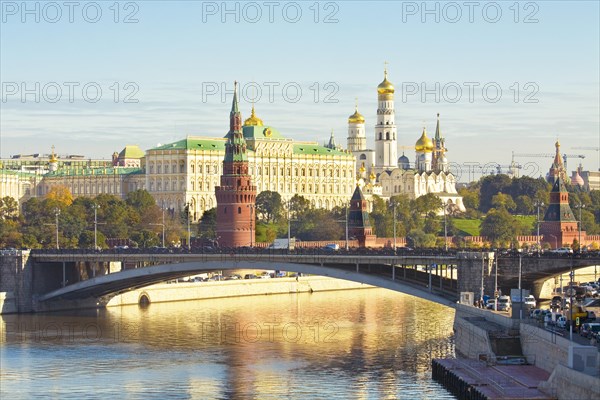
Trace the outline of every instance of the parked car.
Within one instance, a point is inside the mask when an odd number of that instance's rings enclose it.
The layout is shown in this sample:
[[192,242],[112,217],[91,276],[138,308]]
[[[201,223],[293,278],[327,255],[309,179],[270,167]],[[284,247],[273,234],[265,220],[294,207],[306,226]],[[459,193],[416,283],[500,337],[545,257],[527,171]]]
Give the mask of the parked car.
[[585,323],[581,325],[580,332],[579,332],[581,336],[585,337],[590,338],[594,335],[596,335],[597,336],[600,332],[600,323]]
[[258,277],[254,274],[246,274],[244,277],[244,279],[257,279]]
[[567,247],[562,247],[551,251],[551,253],[558,254],[572,254],[573,252],[573,250],[571,248]]
[[535,297],[532,295],[528,295],[530,296],[526,296],[524,300],[524,303],[526,307],[535,308],[537,303]]
[[323,249],[326,251],[338,251],[339,249],[340,248],[338,244],[332,243],[333,244],[329,244],[325,245]]
[[506,296],[500,296],[498,299],[498,303],[497,310],[500,311],[509,311],[511,308],[511,301],[510,297],[505,295]]
[[567,319],[565,316],[561,316],[557,319],[556,324],[557,327],[565,329],[567,326]]
[[496,301],[496,299],[488,299],[486,303],[486,308],[489,309],[495,309]]

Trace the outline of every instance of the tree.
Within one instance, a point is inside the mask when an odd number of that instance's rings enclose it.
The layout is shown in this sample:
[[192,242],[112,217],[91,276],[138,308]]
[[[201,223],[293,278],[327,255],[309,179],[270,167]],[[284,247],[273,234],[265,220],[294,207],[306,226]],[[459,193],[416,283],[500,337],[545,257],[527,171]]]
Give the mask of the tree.
[[516,205],[512,198],[509,194],[499,193],[492,197],[492,206],[497,209],[502,208],[509,211],[513,211],[516,207]]
[[508,193],[511,185],[511,180],[506,174],[499,174],[497,175],[490,175],[485,177],[480,180],[480,209],[482,212],[486,212],[493,207],[492,202],[493,196],[501,192]]
[[126,197],[125,202],[132,207],[139,213],[142,214],[150,208],[156,205],[155,199],[147,191],[142,189],[137,190],[128,193]]
[[0,219],[5,219],[3,220],[9,219],[16,220],[18,217],[19,206],[17,200],[10,196],[6,196],[0,199]]
[[481,234],[486,237],[495,245],[506,245],[516,238],[514,218],[510,215],[506,209],[503,208],[499,209],[490,209],[483,221],[481,225]]
[[299,218],[299,216],[305,213],[311,209],[311,202],[301,195],[295,194],[290,200],[288,205],[290,210],[291,218]]
[[283,205],[282,201],[281,196],[278,192],[268,191],[264,191],[257,195],[255,205],[257,216],[260,216],[260,219],[268,223],[272,223],[277,221],[281,216],[283,212]]
[[46,195],[45,198],[53,201],[63,206],[69,206],[73,201],[73,196],[70,191],[68,187],[63,185],[55,185],[57,186],[52,186]]
[[436,244],[436,235],[432,234],[425,233],[422,229],[414,229],[409,232],[407,237],[408,243],[414,247],[419,248],[423,248],[434,247]]
[[515,209],[518,214],[526,215],[530,215],[536,211],[536,207],[534,207],[534,204],[530,196],[525,195],[521,195],[516,198],[515,203],[516,207]]
[[198,233],[200,237],[212,239],[216,239],[217,235],[216,234],[217,221],[216,220],[217,212],[217,208],[212,208],[205,211],[202,216],[199,222],[198,227]]

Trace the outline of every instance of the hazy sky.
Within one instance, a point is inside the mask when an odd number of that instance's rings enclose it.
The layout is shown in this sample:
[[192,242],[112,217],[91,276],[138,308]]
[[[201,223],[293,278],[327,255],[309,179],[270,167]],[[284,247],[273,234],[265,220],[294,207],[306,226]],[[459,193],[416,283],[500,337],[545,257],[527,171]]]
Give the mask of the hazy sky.
[[[440,113],[450,161],[463,166],[471,162],[509,164],[512,150],[519,153],[553,153],[557,136],[565,153],[585,154],[584,169],[599,168],[598,152],[572,148],[600,146],[599,9],[598,1],[472,2],[377,2],[355,1],[321,2],[247,2],[157,1],[37,2],[1,1],[0,45],[2,94],[0,155],[4,158],[21,153],[48,153],[54,143],[59,154],[79,154],[104,159],[130,143],[146,149],[191,135],[223,136],[227,131],[233,81],[238,79],[244,92],[240,106],[245,119],[250,113],[252,97],[256,97],[256,113],[267,123],[293,139],[325,142],[333,129],[338,143],[346,144],[347,118],[353,112],[355,97],[366,120],[368,141],[372,147],[377,104],[376,87],[383,78],[384,61],[388,62],[389,78],[396,86],[396,117],[400,146],[413,146],[424,125],[433,135],[436,113]],[[532,161],[540,168],[529,166],[527,173],[534,176],[547,172],[551,158],[518,158],[521,163]],[[412,159],[415,151],[399,149]],[[581,160],[570,159],[570,171]]]

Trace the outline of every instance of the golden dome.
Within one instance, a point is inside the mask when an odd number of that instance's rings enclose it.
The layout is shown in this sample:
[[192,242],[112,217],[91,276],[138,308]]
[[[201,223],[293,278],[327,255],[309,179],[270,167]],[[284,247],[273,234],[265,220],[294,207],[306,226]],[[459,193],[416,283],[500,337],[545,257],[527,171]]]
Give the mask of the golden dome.
[[364,124],[365,123],[365,119],[363,115],[359,113],[357,107],[355,107],[355,111],[348,119],[348,123],[360,124]]
[[377,90],[378,94],[394,94],[395,90],[393,84],[387,80],[387,68],[384,72],[384,80],[378,85]]
[[425,128],[424,127],[422,134],[420,138],[416,143],[415,146],[415,150],[418,152],[432,152],[434,147],[433,144],[432,140],[427,136]]
[[255,115],[255,111],[254,104],[252,107],[251,116],[245,120],[243,125],[246,126],[263,126],[263,121]]

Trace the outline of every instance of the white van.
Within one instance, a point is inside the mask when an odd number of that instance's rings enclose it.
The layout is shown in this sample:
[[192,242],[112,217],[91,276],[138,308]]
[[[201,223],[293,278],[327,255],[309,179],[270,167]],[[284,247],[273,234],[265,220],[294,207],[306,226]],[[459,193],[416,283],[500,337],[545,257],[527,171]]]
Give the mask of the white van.
[[497,310],[500,311],[509,311],[511,308],[511,300],[509,296],[503,295],[505,296],[500,296],[498,299],[497,306]]

